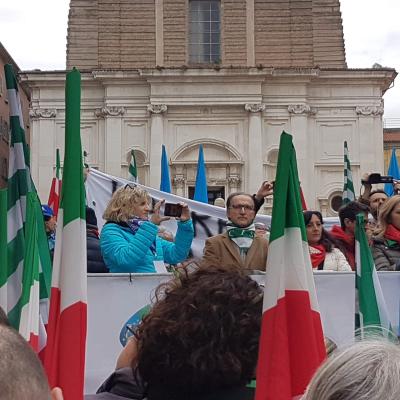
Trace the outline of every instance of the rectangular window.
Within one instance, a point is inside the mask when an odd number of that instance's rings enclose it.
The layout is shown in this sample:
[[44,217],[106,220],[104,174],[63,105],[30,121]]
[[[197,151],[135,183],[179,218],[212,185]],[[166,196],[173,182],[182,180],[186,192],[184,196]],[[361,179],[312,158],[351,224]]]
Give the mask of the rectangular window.
[[220,0],[191,0],[189,3],[189,59],[190,63],[220,63],[221,59],[220,52],[220,30],[221,32],[220,4]]

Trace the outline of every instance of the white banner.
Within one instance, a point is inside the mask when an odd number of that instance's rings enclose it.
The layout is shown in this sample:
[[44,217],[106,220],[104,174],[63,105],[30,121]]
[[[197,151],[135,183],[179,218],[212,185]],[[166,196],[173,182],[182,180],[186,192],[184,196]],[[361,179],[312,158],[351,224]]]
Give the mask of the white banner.
[[[89,394],[94,393],[100,385],[114,369],[117,357],[121,350],[126,336],[139,320],[142,313],[143,307],[150,304],[156,287],[162,282],[170,279],[170,274],[88,274],[88,333],[86,363],[85,392]],[[325,337],[330,337],[338,346],[352,342],[354,332],[355,290],[354,273],[315,271],[314,275]],[[400,283],[400,272],[379,272],[378,274],[387,304],[392,325],[397,331],[399,323]]]
[[[168,202],[174,203],[185,202],[189,205],[193,221],[195,234],[192,246],[192,254],[196,257],[201,257],[203,253],[204,243],[207,238],[221,233],[225,231],[226,221],[226,210],[220,207],[198,202],[137,184],[122,178],[115,177],[104,173],[94,169],[91,169],[86,182],[87,194],[87,204],[94,209],[97,217],[99,229],[100,231],[104,223],[102,216],[107,205],[116,189],[127,184],[132,184],[143,188],[156,200],[164,199]],[[255,222],[264,222],[268,227],[271,223],[271,216],[262,214],[257,214]],[[175,234],[176,230],[176,223],[173,219],[162,223],[168,230]],[[329,218],[324,218],[325,226],[328,230],[334,223],[338,223],[338,219],[331,217]]]

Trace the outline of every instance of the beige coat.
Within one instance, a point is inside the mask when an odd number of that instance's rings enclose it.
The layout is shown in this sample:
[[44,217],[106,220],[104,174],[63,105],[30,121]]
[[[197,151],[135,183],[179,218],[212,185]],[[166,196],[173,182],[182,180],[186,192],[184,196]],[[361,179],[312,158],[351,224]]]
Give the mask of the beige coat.
[[201,264],[203,266],[236,266],[244,269],[265,271],[268,251],[268,242],[266,239],[258,237],[254,237],[253,242],[247,253],[245,260],[241,258],[238,246],[228,237],[227,233],[225,233],[208,238],[205,243],[204,254]]

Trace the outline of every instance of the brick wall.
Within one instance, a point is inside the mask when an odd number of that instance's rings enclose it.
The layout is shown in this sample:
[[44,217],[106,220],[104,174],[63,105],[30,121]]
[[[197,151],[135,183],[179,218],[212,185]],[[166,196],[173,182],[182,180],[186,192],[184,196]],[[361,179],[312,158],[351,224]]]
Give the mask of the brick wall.
[[187,64],[187,33],[188,29],[187,25],[188,5],[187,0],[164,0],[164,6],[163,8],[164,18],[163,22],[164,26],[164,66],[169,67],[178,67]]
[[222,59],[224,65],[242,66],[247,64],[247,50],[246,27],[246,1],[228,0],[223,0],[221,12],[223,24],[222,25]]
[[99,45],[98,40],[98,28],[99,0],[71,0],[68,21],[67,60],[67,70],[75,66],[81,69],[97,68],[98,64],[98,50]]
[[[90,68],[124,68],[156,67],[156,45],[155,0],[71,0],[68,31],[67,58],[67,67],[77,66],[82,69]],[[339,0],[254,0],[254,26],[255,64],[278,67],[334,67],[341,68],[346,67],[342,24]],[[221,66],[247,66],[247,33],[246,0],[221,0],[222,31]],[[188,63],[187,47],[188,17],[188,0],[163,0],[163,46],[165,67],[179,67]]]

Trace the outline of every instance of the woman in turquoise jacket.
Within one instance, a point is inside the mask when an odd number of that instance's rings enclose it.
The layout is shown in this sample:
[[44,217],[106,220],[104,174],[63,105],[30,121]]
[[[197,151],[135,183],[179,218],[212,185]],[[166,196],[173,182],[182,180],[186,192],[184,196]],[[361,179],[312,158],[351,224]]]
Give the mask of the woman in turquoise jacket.
[[158,237],[158,227],[162,221],[170,219],[160,215],[160,208],[164,201],[163,199],[154,205],[152,216],[148,218],[150,207],[151,199],[148,193],[137,186],[126,185],[115,192],[102,217],[107,221],[102,230],[100,240],[101,249],[105,264],[111,272],[152,273],[156,272],[154,261],[163,261],[169,264],[176,264],[185,260],[188,256],[194,234],[193,225],[191,220],[189,207],[184,203],[180,203],[182,207],[182,213],[177,222],[178,226],[174,242],[173,243]]

